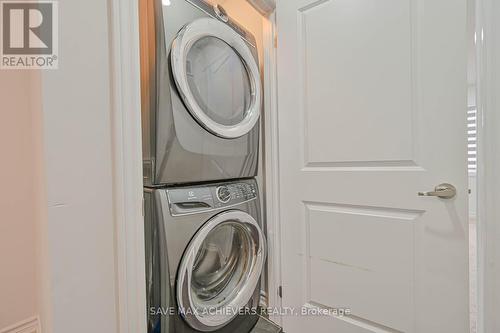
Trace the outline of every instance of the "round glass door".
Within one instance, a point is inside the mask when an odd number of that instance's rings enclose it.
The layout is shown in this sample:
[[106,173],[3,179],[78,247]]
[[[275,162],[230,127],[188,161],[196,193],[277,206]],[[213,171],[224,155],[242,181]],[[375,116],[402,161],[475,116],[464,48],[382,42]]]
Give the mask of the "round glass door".
[[189,111],[193,116],[205,129],[218,136],[225,138],[236,138],[246,134],[255,126],[260,115],[261,97],[260,74],[255,60],[249,48],[240,35],[226,25],[214,19],[205,18],[196,20],[182,29],[174,41],[172,48],[172,69],[177,86],[183,100]]
[[189,245],[181,262],[178,279],[177,292],[177,297],[180,310],[188,324],[195,329],[203,331],[213,331],[228,324],[250,300],[258,284],[262,270],[265,257],[264,239],[260,228],[255,220],[249,215],[240,211],[229,211],[220,214],[208,221],[197,233]]

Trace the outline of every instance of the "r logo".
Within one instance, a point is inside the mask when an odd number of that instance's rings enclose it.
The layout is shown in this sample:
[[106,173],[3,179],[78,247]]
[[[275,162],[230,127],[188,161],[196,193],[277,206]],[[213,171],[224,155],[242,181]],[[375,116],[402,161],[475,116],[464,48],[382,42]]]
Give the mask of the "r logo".
[[2,34],[2,57],[1,68],[57,68],[57,2],[44,0],[36,1],[19,1],[5,0],[0,2],[1,6]]
[[52,3],[27,3],[21,2],[17,3],[9,2],[7,3],[2,3],[3,7],[2,14],[3,12],[3,54],[52,54],[53,50],[53,31]]

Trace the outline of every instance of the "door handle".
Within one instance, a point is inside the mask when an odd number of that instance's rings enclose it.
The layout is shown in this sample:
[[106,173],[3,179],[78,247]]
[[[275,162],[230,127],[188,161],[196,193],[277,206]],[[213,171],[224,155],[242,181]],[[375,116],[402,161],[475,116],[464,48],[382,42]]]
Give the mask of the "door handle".
[[443,183],[435,187],[434,191],[428,192],[418,192],[419,197],[420,196],[435,196],[444,199],[450,199],[456,196],[456,188],[452,185],[447,183]]

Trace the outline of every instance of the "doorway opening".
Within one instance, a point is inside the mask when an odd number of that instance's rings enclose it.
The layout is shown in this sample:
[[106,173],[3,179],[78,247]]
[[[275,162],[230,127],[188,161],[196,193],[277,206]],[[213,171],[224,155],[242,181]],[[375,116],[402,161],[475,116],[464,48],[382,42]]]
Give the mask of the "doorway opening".
[[477,81],[476,44],[479,37],[476,30],[476,0],[468,0],[468,29],[467,33],[468,45],[468,60],[467,79],[468,83],[467,102],[467,136],[468,166],[469,204],[469,267],[470,333],[478,333],[478,268],[477,251],[478,247],[477,234],[477,227],[478,223],[477,214],[477,182],[478,158],[477,147],[478,149],[478,120]]

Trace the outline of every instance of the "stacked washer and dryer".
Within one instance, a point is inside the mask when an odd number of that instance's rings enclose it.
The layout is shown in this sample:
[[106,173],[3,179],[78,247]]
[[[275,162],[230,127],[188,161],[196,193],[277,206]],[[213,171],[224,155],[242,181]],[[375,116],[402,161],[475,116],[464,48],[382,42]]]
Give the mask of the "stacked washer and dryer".
[[251,33],[229,18],[222,7],[210,5],[202,0],[154,0],[154,17],[148,18],[155,33],[140,34],[143,48],[142,56],[147,56],[149,66],[143,69],[143,94],[147,95],[147,107],[143,107],[143,156],[145,191],[145,224],[148,319],[148,333],[213,332],[249,332],[258,320],[255,310],[259,304],[261,291],[261,279],[266,257],[266,241],[260,206],[259,190],[255,178],[257,174],[259,149],[259,119],[262,102],[261,82],[255,40]]

